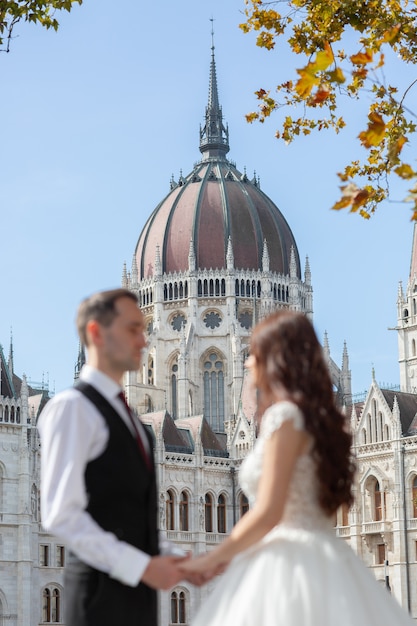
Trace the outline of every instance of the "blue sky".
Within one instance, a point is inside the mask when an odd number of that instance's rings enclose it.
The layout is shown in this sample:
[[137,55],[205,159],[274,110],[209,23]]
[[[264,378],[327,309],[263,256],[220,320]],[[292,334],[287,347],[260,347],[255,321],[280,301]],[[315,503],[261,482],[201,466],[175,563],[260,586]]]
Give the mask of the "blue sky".
[[[293,229],[302,262],[309,256],[314,292],[314,321],[320,339],[327,330],[333,360],[340,363],[345,339],[348,346],[354,393],[368,388],[373,366],[379,383],[398,384],[397,334],[387,329],[396,325],[397,282],[408,278],[413,233],[409,206],[387,202],[370,221],[328,209],[338,197],[337,171],[357,153],[357,141],[345,135],[319,134],[286,147],[273,137],[280,120],[277,115],[264,124],[247,124],[243,115],[255,108],[254,90],[276,84],[298,65],[283,49],[271,53],[255,48],[254,37],[241,34],[243,0],[185,0],[142,3],[131,0],[114,0],[87,1],[62,18],[58,34],[29,24],[18,27],[10,54],[0,54],[2,129],[0,158],[2,287],[0,306],[0,339],[7,357],[11,327],[13,331],[15,372],[34,381],[48,380],[51,390],[59,391],[72,383],[78,343],[74,327],[74,314],[81,298],[96,290],[120,285],[124,261],[130,267],[134,248],[146,218],[168,191],[170,177],[188,173],[199,158],[198,133],[207,100],[211,39],[209,18],[214,17],[216,60],[220,99],[230,134],[230,157],[240,170],[259,175],[262,188],[276,203]],[[400,200],[405,194],[393,186],[393,197]],[[346,111],[355,128],[357,113]],[[416,148],[415,139],[407,148],[411,155]]]

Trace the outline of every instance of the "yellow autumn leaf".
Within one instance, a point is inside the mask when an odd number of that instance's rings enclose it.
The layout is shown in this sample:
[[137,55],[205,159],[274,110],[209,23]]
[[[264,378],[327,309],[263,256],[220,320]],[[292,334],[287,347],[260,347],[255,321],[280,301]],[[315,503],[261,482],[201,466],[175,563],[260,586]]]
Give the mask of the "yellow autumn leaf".
[[350,57],[350,60],[353,64],[358,65],[365,65],[373,61],[373,54],[371,50],[367,50],[363,53],[358,53]]
[[353,198],[352,208],[351,211],[355,213],[358,209],[366,204],[369,198],[369,192],[365,189],[360,189]]
[[384,66],[385,60],[385,56],[382,52],[380,55],[380,59],[378,63],[375,68],[376,69],[378,69]]
[[336,69],[329,73],[329,77],[332,82],[335,82],[340,84],[344,83],[346,79],[345,78],[343,71],[338,67]]
[[312,64],[313,68],[315,72],[324,70],[328,68],[332,64],[334,60],[334,56],[330,46],[327,41],[325,44],[324,50],[318,52],[315,60]]
[[401,28],[401,24],[399,24],[387,31],[386,30],[383,37],[383,41],[387,43],[392,43],[398,35]]
[[369,121],[367,130],[361,132],[358,136],[362,144],[366,148],[370,148],[379,145],[384,138],[386,126],[381,116],[375,112],[371,112],[368,117]]
[[415,177],[416,173],[410,165],[404,163],[394,169],[394,172],[400,177],[404,179],[410,179]]
[[349,207],[352,202],[352,198],[346,197],[342,197],[341,199],[334,204],[331,208],[333,210],[339,210]]
[[308,65],[307,67],[296,71],[300,75],[300,79],[297,82],[294,88],[296,92],[301,98],[305,98],[309,96],[314,86],[319,83],[319,78],[315,76],[315,74],[311,72]]
[[396,141],[398,148],[398,152],[400,152],[405,143],[409,142],[408,141],[408,139],[406,137],[402,136]]

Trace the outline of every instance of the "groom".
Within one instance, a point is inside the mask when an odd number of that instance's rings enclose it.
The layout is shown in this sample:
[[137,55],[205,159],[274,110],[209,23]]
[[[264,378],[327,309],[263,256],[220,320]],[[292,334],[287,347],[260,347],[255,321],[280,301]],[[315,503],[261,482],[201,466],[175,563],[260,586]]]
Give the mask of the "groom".
[[81,343],[87,347],[88,357],[76,386],[59,394],[49,401],[41,415],[38,424],[42,447],[41,476],[41,506],[43,527],[65,543],[69,551],[66,564],[64,609],[66,626],[157,626],[156,589],[169,589],[185,577],[178,568],[184,557],[159,556],[155,473],[151,440],[139,419],[135,417],[125,403],[121,385],[124,372],[139,370],[142,351],[146,344],[143,315],[139,308],[136,296],[126,288],[96,293],[82,302],[78,310],[77,325]]

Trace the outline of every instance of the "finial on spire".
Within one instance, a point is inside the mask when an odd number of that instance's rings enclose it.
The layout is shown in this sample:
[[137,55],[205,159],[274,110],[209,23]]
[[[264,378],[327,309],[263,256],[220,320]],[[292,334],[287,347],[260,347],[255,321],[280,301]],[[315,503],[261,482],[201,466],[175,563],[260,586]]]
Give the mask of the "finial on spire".
[[211,50],[212,48],[212,52],[214,55],[214,18],[212,17],[210,18],[211,24],[211,29],[212,45]]
[[209,84],[209,91],[208,104],[206,108],[204,126],[200,130],[200,151],[203,155],[203,159],[208,159],[211,157],[224,158],[229,150],[229,136],[228,127],[223,124],[222,110],[219,104],[214,49],[214,28],[213,26],[214,18],[209,18],[212,24],[211,29],[212,46],[211,47],[211,58]]

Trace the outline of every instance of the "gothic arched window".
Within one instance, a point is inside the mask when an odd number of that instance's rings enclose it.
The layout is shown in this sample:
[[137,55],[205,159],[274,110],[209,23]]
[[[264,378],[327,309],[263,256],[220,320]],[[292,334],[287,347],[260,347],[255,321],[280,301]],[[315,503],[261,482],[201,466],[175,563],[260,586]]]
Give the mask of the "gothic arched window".
[[384,440],[384,436],[383,419],[382,412],[378,412],[377,419],[377,424],[379,432],[379,438],[382,442]]
[[166,530],[175,530],[175,496],[173,490],[167,490],[166,507]]
[[239,507],[240,517],[242,517],[248,512],[249,508],[249,503],[247,497],[242,493],[239,498]]
[[148,361],[147,384],[153,386],[154,384],[154,362],[153,357],[149,354]]
[[226,499],[224,495],[220,494],[218,498],[217,509],[217,529],[218,533],[226,533]]
[[184,591],[173,591],[170,598],[171,608],[171,615],[170,626],[173,626],[179,624],[187,624],[186,615],[186,599]]
[[51,613],[51,618],[53,623],[58,623],[61,621],[60,616],[61,611],[60,602],[60,593],[59,589],[55,588],[54,588],[52,592]]
[[42,623],[61,623],[61,593],[59,589],[55,587],[51,588],[47,587],[43,590],[42,597]]
[[380,486],[378,481],[375,482],[374,491],[374,521],[381,521],[382,519],[382,495],[380,490]]
[[372,443],[373,441],[373,435],[374,431],[373,430],[373,426],[371,418],[371,416],[368,412],[367,417],[367,424],[368,428],[367,428],[369,435],[369,443]]
[[174,419],[177,417],[177,400],[178,396],[177,385],[178,369],[178,365],[176,361],[171,368],[171,412]]
[[415,476],[413,481],[412,488],[412,494],[413,514],[413,518],[417,518],[417,476]]
[[211,352],[204,363],[204,415],[212,428],[216,431],[221,431],[223,427],[224,417],[224,367],[223,362],[215,352]]
[[205,531],[208,532],[213,532],[213,502],[212,497],[208,492],[205,496]]
[[51,594],[50,589],[46,588],[43,590],[43,594],[42,598],[43,602],[42,611],[42,622],[50,623],[51,619]]
[[186,491],[183,491],[180,496],[179,511],[180,531],[189,531],[189,497]]

